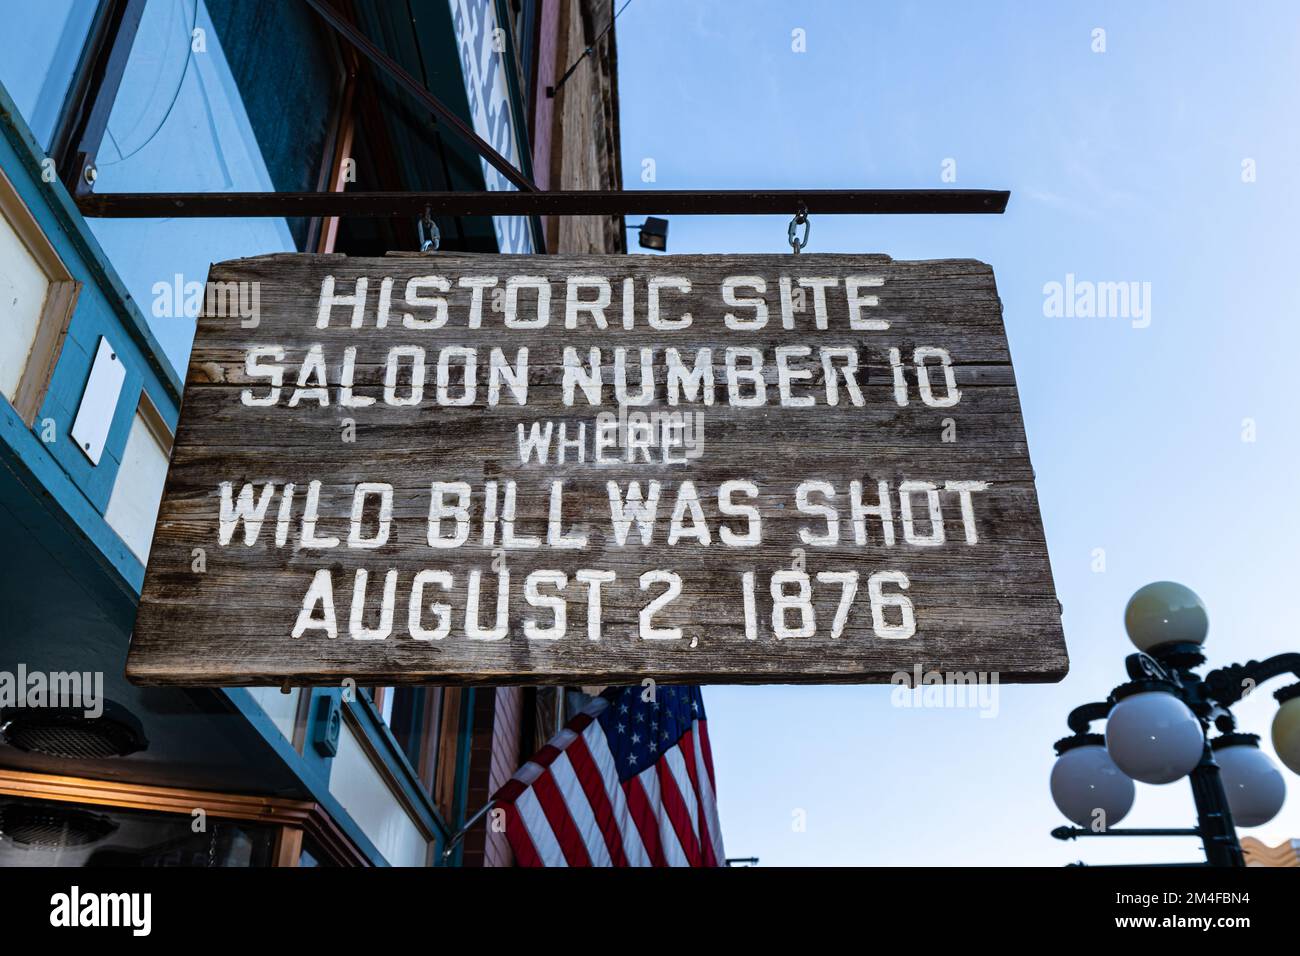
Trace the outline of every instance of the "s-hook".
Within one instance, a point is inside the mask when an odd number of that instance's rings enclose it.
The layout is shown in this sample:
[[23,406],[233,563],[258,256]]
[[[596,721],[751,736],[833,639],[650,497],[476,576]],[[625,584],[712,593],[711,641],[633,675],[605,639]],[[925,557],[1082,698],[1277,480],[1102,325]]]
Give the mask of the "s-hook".
[[[806,206],[801,202],[794,218],[790,221],[787,232],[787,238],[792,250],[792,254],[797,255],[807,246],[809,240],[810,226]],[[803,231],[802,240],[796,237],[797,226],[803,225]]]
[[426,205],[424,213],[417,225],[421,252],[438,251],[440,244],[440,233],[431,213],[431,207]]

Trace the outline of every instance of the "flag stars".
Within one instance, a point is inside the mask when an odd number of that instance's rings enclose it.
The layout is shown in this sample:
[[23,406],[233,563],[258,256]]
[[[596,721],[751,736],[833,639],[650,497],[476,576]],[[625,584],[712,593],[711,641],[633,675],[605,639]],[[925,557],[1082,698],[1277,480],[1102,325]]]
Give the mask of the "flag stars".
[[[703,763],[701,731],[706,709],[695,687],[658,687],[659,701],[642,700],[639,687],[631,693],[608,690],[598,705],[588,708],[591,736],[566,725],[568,735],[558,747],[560,751],[587,738],[603,761],[594,768],[600,775],[598,790],[637,783],[656,826],[669,826],[667,806],[676,801],[677,810],[691,805],[690,791],[694,788],[696,815],[690,826],[690,842],[698,841],[702,856],[708,856],[705,846],[713,841],[715,806],[701,776],[708,773]],[[581,826],[573,815],[583,808],[568,801],[583,799],[590,781],[584,781],[584,788],[565,794],[567,820],[539,819],[539,825],[548,827],[562,847],[568,839],[585,846],[590,857],[599,850],[613,852],[613,830]],[[554,781],[559,766],[529,765],[539,770],[538,785],[546,774]],[[715,844],[713,856],[719,863],[723,859],[722,846]]]
[[599,719],[607,734],[620,778],[625,781],[653,767],[678,746],[684,735],[691,732],[696,721],[703,719],[705,710],[699,698],[690,688],[659,687],[656,700],[643,699],[639,688],[613,698],[609,707]]

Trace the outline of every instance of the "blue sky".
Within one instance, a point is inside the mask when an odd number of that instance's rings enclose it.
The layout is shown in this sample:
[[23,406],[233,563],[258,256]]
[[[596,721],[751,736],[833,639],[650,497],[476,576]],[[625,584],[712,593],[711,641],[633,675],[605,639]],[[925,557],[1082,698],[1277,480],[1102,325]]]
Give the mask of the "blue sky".
[[[973,710],[906,710],[890,706],[889,687],[714,687],[706,691],[728,853],[772,864],[1040,864],[1194,860],[1201,857],[1196,839],[1093,839],[1065,845],[1047,836],[1060,823],[1046,784],[1068,711],[1124,681],[1122,609],[1133,590],[1154,579],[1177,579],[1198,591],[1209,608],[1211,666],[1300,648],[1299,503],[1292,485],[1300,459],[1300,426],[1290,363],[1300,351],[1297,311],[1300,125],[1295,122],[1300,7],[1284,3],[971,3],[692,2],[634,0],[618,21],[622,152],[626,188],[939,187],[944,160],[956,160],[957,186],[1011,189],[1004,217],[813,217],[810,251],[884,253],[899,259],[975,257],[993,265],[1002,298],[1073,670],[1060,685],[1001,687],[998,716],[989,720]],[[1139,329],[1126,319],[1047,318],[1042,288],[1070,274],[1085,280],[1150,282],[1151,324]],[[783,252],[787,217],[674,217],[669,242],[674,253]],[[1191,826],[1195,820],[1188,786],[1183,783],[1142,786],[1125,826]],[[1300,835],[1300,779],[1287,773],[1288,803],[1271,825],[1242,831],[1272,844]],[[1282,679],[1236,708],[1241,729],[1267,735]],[[641,182],[644,159],[654,159],[656,182]],[[806,53],[791,50],[796,28],[806,35]],[[1093,52],[1095,28],[1105,29],[1105,52]],[[1256,180],[1243,183],[1243,160],[1253,160]],[[1092,570],[1097,548],[1105,550],[1105,571]],[[1242,441],[1245,419],[1254,422],[1255,441]]]

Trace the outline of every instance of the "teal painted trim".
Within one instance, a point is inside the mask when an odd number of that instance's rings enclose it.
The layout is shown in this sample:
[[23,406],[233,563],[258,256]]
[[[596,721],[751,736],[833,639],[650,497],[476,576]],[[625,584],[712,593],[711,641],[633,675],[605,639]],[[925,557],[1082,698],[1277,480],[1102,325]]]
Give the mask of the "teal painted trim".
[[[364,692],[351,701],[344,700],[342,689],[337,687],[304,688],[310,696],[304,753],[300,754],[292,747],[253,698],[242,687],[225,690],[236,706],[271,744],[313,795],[354,839],[360,832],[355,823],[328,790],[334,758],[318,754],[311,744],[319,717],[319,700],[329,697],[339,699],[382,759],[425,829],[432,833],[435,859],[438,859],[450,831],[389,729]],[[374,849],[376,859],[384,858]]]
[[[460,719],[457,743],[457,762],[454,780],[454,794],[452,811],[457,830],[464,825],[469,810],[467,806],[474,725],[475,688],[466,688],[462,695]],[[458,867],[463,865],[463,840],[456,847],[450,865]]]
[[360,692],[353,701],[345,701],[344,706],[356,720],[402,790],[409,806],[415,810],[426,829],[435,834],[439,845],[452,832],[441,816],[430,794],[426,792],[416,770],[411,764],[389,728],[367,695]]
[[265,738],[281,760],[295,773],[314,799],[332,818],[374,865],[387,867],[389,863],[328,789],[328,773],[321,775],[318,764],[314,766],[304,759],[281,734],[279,729],[245,688],[225,688],[224,694],[241,716]]
[[[134,304],[61,183],[43,181],[41,165],[45,158],[4,90],[0,88],[0,167],[72,276],[82,285],[49,385],[26,441],[12,408],[1,399],[0,430],[27,469],[77,523],[123,579],[138,593],[143,577],[143,565],[103,521],[142,391],[147,393],[168,426],[174,430],[179,412],[180,383]],[[101,336],[112,345],[126,372],[100,463],[94,466],[69,436]]]
[[[61,467],[34,431],[30,431],[7,402],[0,400],[0,463],[24,489],[31,507],[43,507],[54,514],[83,546],[104,573],[103,582],[115,605],[124,602],[129,611],[124,629],[129,632],[133,626],[135,611],[144,575],[144,566],[103,519],[102,514],[86,497],[81,489]],[[22,503],[10,499],[11,508],[22,507]]]
[[[57,517],[105,572],[86,582],[122,620],[124,631],[131,631],[145,567],[103,519],[141,393],[146,393],[173,432],[178,418],[182,384],[139,310],[61,182],[43,182],[41,166],[46,158],[1,84],[0,89],[0,166],[82,289],[51,382],[33,426],[28,428],[9,403],[0,399],[0,487],[20,486],[26,493],[6,494],[6,506],[30,525],[41,516],[25,513],[42,508]],[[332,758],[298,753],[245,688],[230,688],[222,691],[236,711],[261,735],[293,774],[376,866],[389,863],[327,788]],[[69,435],[101,336],[108,340],[124,363],[126,375],[99,466],[92,465]],[[448,830],[386,727],[364,718],[362,724],[405,790],[440,849]],[[45,419],[54,422],[54,442],[40,440]],[[338,689],[326,688],[315,692],[339,694]]]
[[321,701],[329,697],[337,698],[341,697],[341,689],[334,687],[306,687],[302,688],[309,696],[305,734],[304,749],[299,758],[327,783],[332,772],[333,756],[319,753],[312,744],[321,721]]
[[[102,249],[61,181],[45,182],[42,177],[42,164],[47,158],[4,87],[0,83],[0,129],[5,143],[37,194],[13,183],[35,215],[39,208],[47,209],[57,220],[57,231],[46,228],[47,237],[67,263],[67,247],[71,247],[109,299],[133,343],[143,354],[150,370],[160,381],[170,399],[161,405],[178,405],[183,389],[181,378],[171,365],[149,327],[139,306],[133,299]],[[15,168],[9,157],[0,155],[0,165],[13,180]]]
[[[136,569],[135,580],[124,580],[105,552],[106,545],[127,550],[48,455],[30,452],[21,458],[0,442],[0,502],[49,549],[58,545],[43,529],[51,519],[63,524],[70,536],[69,545],[51,554],[66,567],[79,566],[88,556],[99,564],[100,574],[77,574],[82,586],[91,592],[126,634],[133,628],[143,567],[130,555]],[[387,866],[387,861],[328,790],[329,759],[313,754],[314,760],[299,754],[244,688],[229,688],[222,691],[234,708],[269,744],[279,758],[373,863]],[[0,432],[21,442],[37,442],[8,404],[0,401]],[[66,501],[80,502],[80,512],[67,510]],[[42,471],[34,474],[26,465],[35,462]],[[317,694],[339,693],[338,689],[318,689]]]

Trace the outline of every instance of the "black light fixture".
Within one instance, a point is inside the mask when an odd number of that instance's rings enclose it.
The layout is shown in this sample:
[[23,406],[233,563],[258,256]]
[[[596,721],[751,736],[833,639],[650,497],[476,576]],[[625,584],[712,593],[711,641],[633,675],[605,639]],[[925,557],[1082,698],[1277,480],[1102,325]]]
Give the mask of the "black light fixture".
[[127,755],[147,749],[148,743],[140,721],[124,707],[114,702],[104,700],[102,715],[88,718],[83,710],[75,708],[13,708],[0,712],[0,740],[20,750],[73,759],[100,759]]
[[639,245],[643,248],[665,252],[667,247],[668,228],[669,224],[667,219],[653,217],[647,217],[644,223],[639,226],[634,226],[639,232]]
[[92,845],[118,830],[118,825],[107,816],[78,808],[43,802],[12,802],[0,806],[0,837],[25,850],[62,850]]

